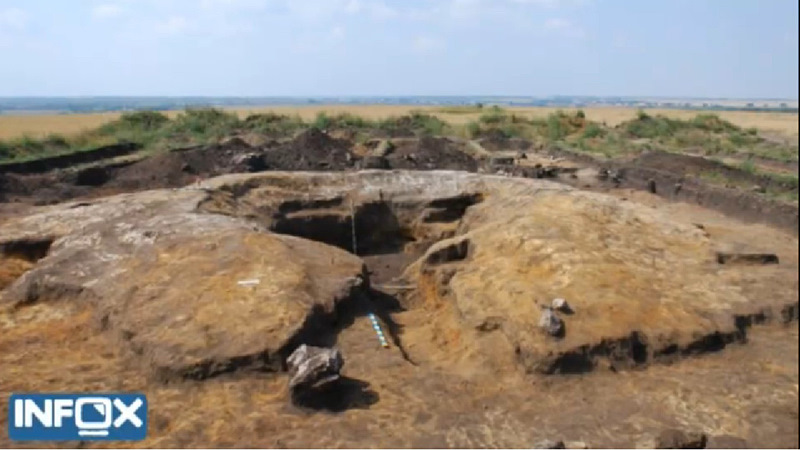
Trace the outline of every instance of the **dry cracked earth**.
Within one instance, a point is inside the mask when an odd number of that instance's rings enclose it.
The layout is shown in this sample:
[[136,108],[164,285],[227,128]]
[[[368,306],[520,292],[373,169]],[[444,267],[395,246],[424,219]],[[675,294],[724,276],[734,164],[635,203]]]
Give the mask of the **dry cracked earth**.
[[[395,169],[309,172],[274,171],[224,175],[204,180],[202,184],[78,198],[49,205],[7,207],[0,223],[0,421],[5,431],[8,393],[23,391],[143,391],[149,396],[149,437],[137,447],[534,447],[546,439],[593,447],[654,447],[659,433],[673,429],[708,435],[707,446],[798,447],[798,243],[796,231],[736,219],[713,210],[624,187],[600,193],[549,180],[470,173],[464,171]],[[331,388],[297,406],[290,403],[285,358],[302,343],[340,348],[345,360],[341,379]],[[551,337],[537,326],[543,307],[556,298],[565,298],[573,311],[559,314],[565,325],[563,336]],[[390,338],[390,348],[382,348],[366,315],[376,313]],[[53,447],[92,447],[114,445],[70,441]],[[21,446],[2,433],[0,447]]]

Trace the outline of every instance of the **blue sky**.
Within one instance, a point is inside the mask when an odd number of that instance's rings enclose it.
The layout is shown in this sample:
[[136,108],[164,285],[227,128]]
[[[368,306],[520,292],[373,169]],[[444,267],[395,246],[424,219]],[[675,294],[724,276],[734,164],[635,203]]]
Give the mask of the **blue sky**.
[[798,98],[798,2],[794,0],[106,0],[0,0],[0,96],[31,95],[450,95],[600,95],[780,98]]

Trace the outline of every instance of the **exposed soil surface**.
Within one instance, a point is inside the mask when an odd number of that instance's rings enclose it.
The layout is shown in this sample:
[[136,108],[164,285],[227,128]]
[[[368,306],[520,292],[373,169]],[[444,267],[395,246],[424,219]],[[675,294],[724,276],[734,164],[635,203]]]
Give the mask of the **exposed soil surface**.
[[[18,391],[145,391],[150,405],[150,436],[136,447],[531,447],[545,439],[586,442],[590,447],[653,447],[662,431],[675,429],[759,447],[798,447],[798,268],[797,205],[772,201],[742,186],[796,193],[797,189],[698,157],[651,152],[631,161],[599,162],[585,155],[536,150],[526,142],[487,135],[479,143],[496,158],[510,157],[510,165],[470,156],[463,141],[444,138],[410,138],[361,146],[311,129],[289,141],[253,146],[237,138],[220,145],[161,153],[132,163],[87,166],[36,174],[0,173],[0,338],[0,422],[7,422],[6,393]],[[346,360],[341,381],[303,406],[289,403],[283,359],[300,343],[338,346]],[[562,294],[575,309],[563,316],[567,335],[554,338],[539,332],[536,320],[543,304]],[[732,187],[711,187],[699,178],[710,171],[731,179]],[[368,316],[375,313],[391,342],[382,349]],[[442,169],[507,173],[508,177],[447,172],[416,172]],[[54,447],[109,447],[109,443],[52,443]],[[384,171],[358,171],[369,158],[377,158]],[[258,276],[258,286],[242,288],[236,282]],[[2,434],[0,445],[19,447]],[[107,198],[111,194],[166,189]]]

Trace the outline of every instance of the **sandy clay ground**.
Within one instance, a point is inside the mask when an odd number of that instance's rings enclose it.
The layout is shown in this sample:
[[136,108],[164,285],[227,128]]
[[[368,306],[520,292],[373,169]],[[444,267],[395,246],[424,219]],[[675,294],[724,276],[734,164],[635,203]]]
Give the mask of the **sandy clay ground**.
[[[455,141],[400,143],[382,170],[359,170],[360,155],[348,143],[309,134],[294,141],[257,150],[241,144],[162,155],[124,167],[84,174],[80,184],[75,173],[14,176],[5,179],[6,201],[0,211],[0,423],[5,430],[7,393],[21,391],[145,391],[150,403],[150,436],[135,447],[534,447],[546,439],[566,441],[570,447],[653,447],[665,429],[706,434],[706,446],[798,447],[798,219],[757,220],[752,211],[738,217],[685,198],[650,192],[635,183],[598,181],[599,169],[578,161],[562,161],[563,177],[491,175]],[[340,382],[302,405],[290,404],[284,357],[301,343],[338,346],[346,360]],[[574,311],[560,315],[567,327],[563,337],[550,337],[537,326],[542,307],[556,297],[565,297]],[[366,315],[375,311],[391,338],[390,349],[381,348]],[[236,285],[236,280],[256,277],[263,282],[252,289]],[[92,442],[48,444],[53,447],[100,447]],[[0,446],[20,447],[1,433]],[[199,173],[207,175],[201,187],[191,186]],[[353,255],[353,224],[358,244]]]

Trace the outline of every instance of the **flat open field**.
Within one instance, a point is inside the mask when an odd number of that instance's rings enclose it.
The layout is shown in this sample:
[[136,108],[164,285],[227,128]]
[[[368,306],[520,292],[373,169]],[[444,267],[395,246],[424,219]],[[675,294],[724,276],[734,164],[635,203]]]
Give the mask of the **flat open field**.
[[[376,119],[402,115],[414,110],[421,110],[432,113],[449,122],[456,124],[462,124],[477,119],[480,115],[479,110],[473,108],[403,105],[314,105],[312,106],[276,106],[261,108],[231,108],[241,116],[271,111],[282,114],[296,114],[305,119],[313,119],[319,112],[340,113],[346,112],[367,118]],[[53,133],[68,135],[96,127],[118,117],[122,113],[99,113],[95,114],[52,114],[0,115],[0,139],[19,137],[24,135],[41,136]],[[744,128],[756,127],[763,132],[775,133],[791,138],[798,138],[798,114],[786,113],[735,111],[713,111],[720,117]],[[612,126],[635,117],[637,108],[605,107],[583,108],[588,119]],[[544,117],[561,108],[533,107],[514,107],[505,109],[511,113],[534,117]],[[647,112],[652,115],[660,114],[677,119],[690,119],[702,111],[686,110],[654,109]],[[174,117],[179,111],[172,111],[167,114]]]

